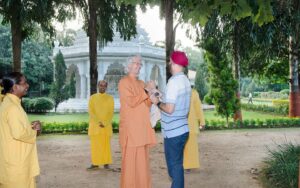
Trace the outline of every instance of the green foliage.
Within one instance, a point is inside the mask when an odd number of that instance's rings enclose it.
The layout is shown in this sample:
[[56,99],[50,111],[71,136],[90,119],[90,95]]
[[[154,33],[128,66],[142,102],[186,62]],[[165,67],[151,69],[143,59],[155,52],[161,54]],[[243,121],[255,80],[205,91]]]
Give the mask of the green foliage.
[[17,19],[22,33],[22,39],[25,39],[34,34],[37,23],[42,27],[43,31],[47,32],[52,36],[55,30],[51,22],[55,19],[62,22],[67,18],[74,17],[75,13],[75,8],[73,0],[67,0],[63,1],[59,0],[53,0],[43,1],[29,0],[25,1],[19,0],[0,0],[0,13],[3,17],[2,24],[10,23],[15,19]]
[[206,125],[205,129],[209,130],[213,130],[232,129],[239,129],[244,128],[248,129],[253,128],[281,128],[296,127],[300,127],[300,118],[283,118],[277,119],[279,118],[275,119],[268,119],[264,120],[254,119],[248,119],[241,121],[240,120],[235,122],[230,121],[229,123],[223,120],[206,120]]
[[208,63],[208,68],[210,72],[210,89],[211,87],[210,95],[215,106],[217,113],[222,116],[226,118],[228,123],[228,118],[233,116],[235,112],[239,107],[237,98],[235,92],[238,86],[236,81],[234,80],[230,66],[226,56],[221,50],[219,45],[219,41],[217,41],[212,38],[208,38],[205,42],[203,47],[206,51],[205,57]]
[[43,97],[39,97],[41,98],[36,98],[32,99],[28,98],[23,98],[22,100],[22,104],[26,112],[35,113],[44,113],[48,111],[53,109],[54,105],[53,101],[49,98]]
[[[42,133],[47,134],[54,134],[52,133],[59,134],[86,134],[88,130],[88,122],[72,122],[66,123],[48,122],[42,124]],[[113,121],[112,124],[113,131],[114,133],[118,133],[119,131],[119,125],[118,123]],[[161,126],[160,122],[158,122],[155,128],[156,131],[160,131]]]
[[[12,61],[11,59],[12,55],[11,40],[11,36],[10,29],[8,26],[4,26],[0,25],[0,63],[0,72],[3,76],[4,75],[11,71],[11,65],[10,65]],[[1,22],[1,18],[0,20]],[[8,70],[10,71],[7,71]]]
[[73,43],[75,39],[76,35],[76,31],[71,29],[65,29],[65,27],[63,31],[60,31],[56,32],[56,40],[58,40],[61,46],[69,46],[73,45]]
[[288,115],[289,108],[288,104],[284,104],[277,106],[260,105],[248,104],[242,104],[242,109],[246,110],[250,110],[258,112],[263,112],[275,114],[282,115]]
[[289,105],[289,100],[272,100],[273,107],[274,106],[279,106],[277,107],[283,106],[288,107]]
[[210,95],[210,93],[207,93],[204,97],[203,101],[204,101],[205,104],[213,105],[213,103],[212,99]]
[[295,145],[291,143],[284,144],[278,144],[276,149],[272,149],[268,148],[268,153],[269,153],[268,157],[264,161],[264,167],[262,171],[262,174],[265,180],[268,187],[279,188],[296,188],[298,185],[299,165],[300,147],[299,145]]
[[69,88],[69,97],[71,98],[75,98],[76,94],[76,82],[75,78],[76,80],[75,76],[75,72],[74,71],[71,75],[69,86],[68,90]]
[[[48,96],[50,90],[50,86],[52,82],[53,72],[53,65],[50,60],[49,56],[51,56],[51,48],[45,40],[32,37],[27,40],[23,41],[22,49],[23,53],[21,58],[23,63],[22,71],[25,75],[30,86],[29,92],[28,93],[29,97],[38,96]],[[0,26],[0,44],[1,42],[0,51],[0,74],[4,75],[12,71],[12,58],[11,60],[12,54],[11,33],[8,26]]]
[[23,72],[25,74],[27,79],[30,86],[29,96],[41,96],[41,95],[45,96],[49,95],[50,90],[50,86],[53,80],[53,65],[49,57],[51,56],[51,50],[49,46],[45,43],[39,43],[32,40],[26,40],[22,46],[23,54],[22,52]]
[[54,74],[55,80],[52,85],[51,89],[50,96],[54,101],[55,107],[55,112],[59,103],[69,98],[69,91],[67,86],[66,88],[66,67],[64,59],[63,54],[59,51],[55,58],[55,76]]
[[184,20],[192,22],[192,24],[199,24],[203,26],[207,23],[214,11],[219,12],[220,16],[226,16],[230,15],[237,20],[241,20],[242,18],[251,17],[254,23],[258,23],[260,25],[267,23],[273,20],[271,5],[271,0],[267,0],[249,1],[245,0],[229,1],[218,0],[214,1],[209,1],[187,0],[177,0],[177,2],[180,6],[178,11],[182,13]]
[[86,122],[77,122],[63,123],[59,123],[53,122],[51,123],[42,123],[42,133],[45,134],[55,133],[66,134],[74,133],[81,134],[86,134],[88,130],[88,123]]
[[199,65],[198,66],[195,79],[195,88],[199,94],[199,95],[202,101],[204,98],[204,96],[206,96],[209,90],[209,86],[208,81],[209,83],[208,76],[209,78],[208,72],[208,68],[206,63],[203,63]]

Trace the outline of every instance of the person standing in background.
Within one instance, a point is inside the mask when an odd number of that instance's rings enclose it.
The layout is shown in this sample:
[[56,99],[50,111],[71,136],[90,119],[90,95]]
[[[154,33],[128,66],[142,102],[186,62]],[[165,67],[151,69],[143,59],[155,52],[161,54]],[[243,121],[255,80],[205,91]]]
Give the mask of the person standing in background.
[[[188,117],[189,131],[190,129],[189,136],[189,137],[186,143],[184,151],[184,161],[183,165],[186,173],[190,173],[191,169],[196,169],[200,167],[199,160],[199,150],[198,141],[199,129],[203,129],[205,126],[205,122],[204,115],[200,98],[198,93],[196,89],[193,88],[192,90],[191,100],[189,113]],[[193,87],[193,83],[192,86]]]
[[107,88],[107,82],[101,79],[98,84],[99,93],[92,95],[89,100],[89,123],[88,134],[90,138],[91,148],[91,159],[92,163],[90,167],[87,168],[87,170],[94,170],[99,168],[99,165],[104,165],[104,168],[107,169],[109,168],[109,164],[112,164],[111,143],[110,145],[112,133],[112,121],[114,113],[114,100],[112,96],[105,93]]

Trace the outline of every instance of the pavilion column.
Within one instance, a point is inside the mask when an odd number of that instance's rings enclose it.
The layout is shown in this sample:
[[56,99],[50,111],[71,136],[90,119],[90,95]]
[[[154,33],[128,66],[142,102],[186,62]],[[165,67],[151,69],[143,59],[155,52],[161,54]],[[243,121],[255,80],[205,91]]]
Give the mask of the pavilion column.
[[80,97],[81,99],[86,98],[87,89],[86,86],[86,79],[85,75],[81,74],[83,75],[80,75],[80,87],[81,85],[80,89],[81,87]]
[[86,97],[84,97],[88,99],[90,96],[90,77],[87,73],[86,78],[86,82],[87,90],[86,88],[87,93],[86,91]]

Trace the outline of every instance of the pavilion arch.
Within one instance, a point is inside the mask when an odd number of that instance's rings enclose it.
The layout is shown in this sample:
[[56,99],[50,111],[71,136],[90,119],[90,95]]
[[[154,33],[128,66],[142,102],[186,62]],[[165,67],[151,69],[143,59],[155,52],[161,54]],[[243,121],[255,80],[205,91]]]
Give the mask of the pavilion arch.
[[159,90],[162,90],[164,88],[162,74],[161,76],[161,72],[158,66],[156,65],[155,64],[151,70],[150,79],[150,80],[154,80],[155,81],[157,85]]
[[113,97],[118,97],[118,84],[121,78],[126,75],[125,71],[125,67],[121,64],[116,62],[112,64],[108,67],[108,68],[106,73],[104,77],[104,80],[107,81],[108,84],[107,91],[105,91],[109,94],[115,96]]

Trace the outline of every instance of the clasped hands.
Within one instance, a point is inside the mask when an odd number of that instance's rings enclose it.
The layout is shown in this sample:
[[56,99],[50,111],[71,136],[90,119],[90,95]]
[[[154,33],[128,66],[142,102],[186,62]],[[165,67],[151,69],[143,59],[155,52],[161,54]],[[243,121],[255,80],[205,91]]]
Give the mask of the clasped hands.
[[31,123],[32,129],[37,131],[37,136],[39,136],[40,135],[42,131],[42,127],[41,122],[37,120],[38,121],[34,121]]

